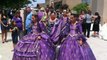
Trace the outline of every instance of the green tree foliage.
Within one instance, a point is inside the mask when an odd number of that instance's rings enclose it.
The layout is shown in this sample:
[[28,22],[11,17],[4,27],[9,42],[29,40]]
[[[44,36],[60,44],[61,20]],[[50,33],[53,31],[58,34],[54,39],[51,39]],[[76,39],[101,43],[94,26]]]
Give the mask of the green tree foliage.
[[55,2],[55,8],[56,10],[61,8],[62,4],[62,1],[58,1],[60,2]]
[[76,5],[78,6],[73,7],[72,11],[73,10],[76,11],[78,14],[82,11],[88,11],[89,9],[88,5],[89,7],[89,5],[85,3],[81,3],[81,4]]
[[31,3],[31,1],[29,0],[0,0],[0,9],[5,9],[9,8],[14,9],[18,9],[22,7],[27,6],[25,5]]
[[67,10],[69,6],[67,4],[63,4],[61,8],[62,9],[66,9]]

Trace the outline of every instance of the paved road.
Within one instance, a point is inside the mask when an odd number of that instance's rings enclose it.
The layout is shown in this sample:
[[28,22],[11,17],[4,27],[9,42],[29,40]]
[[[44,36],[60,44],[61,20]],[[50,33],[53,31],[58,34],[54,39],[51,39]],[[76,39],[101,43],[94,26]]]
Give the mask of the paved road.
[[[102,39],[90,37],[87,41],[92,49],[97,59],[98,60],[107,60],[107,41],[102,40]],[[12,60],[12,54],[13,56],[12,48],[13,50],[11,39],[11,35],[9,32],[8,36],[8,40],[9,42],[3,44],[2,45],[1,40],[0,41],[0,60]],[[1,39],[1,33],[0,35],[0,39]]]

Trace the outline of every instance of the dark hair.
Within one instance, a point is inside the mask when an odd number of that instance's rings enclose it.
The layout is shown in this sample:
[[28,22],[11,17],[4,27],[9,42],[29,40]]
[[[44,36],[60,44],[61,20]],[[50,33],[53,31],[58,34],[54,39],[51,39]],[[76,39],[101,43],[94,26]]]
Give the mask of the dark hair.
[[95,12],[95,15],[99,16],[99,13],[97,12]]
[[14,25],[15,21],[11,21],[11,26],[14,27],[17,25]]
[[40,26],[39,19],[37,14],[33,14],[32,16],[33,16],[38,19],[37,20],[36,23],[37,21],[37,30],[39,33],[43,31],[42,30]]
[[79,13],[82,14],[82,12],[86,13],[87,12],[83,10]]
[[[20,14],[20,11],[19,10],[15,12],[15,16],[18,14]],[[20,17],[20,16],[19,15],[19,17]]]
[[2,18],[4,16],[8,16],[6,14],[2,14]]
[[79,16],[80,15],[76,14],[71,13],[72,16],[73,14],[74,18],[78,18]]
[[51,11],[50,15],[54,13],[56,16],[56,12],[55,11]]
[[37,8],[40,9],[41,8],[40,4],[37,4]]
[[49,7],[49,5],[46,6]]
[[2,16],[6,16],[7,18],[7,15],[6,14],[2,14],[1,20],[5,18]]
[[98,19],[102,19],[101,18],[98,12],[95,12],[95,15],[98,16]]
[[[77,14],[70,14],[73,15],[74,18],[76,18],[76,21],[79,21],[79,15]],[[70,22],[71,22],[71,21],[70,20]]]
[[87,14],[90,14],[91,16],[91,11],[89,10],[88,9]]
[[27,6],[26,9],[28,8],[31,9],[31,7]]

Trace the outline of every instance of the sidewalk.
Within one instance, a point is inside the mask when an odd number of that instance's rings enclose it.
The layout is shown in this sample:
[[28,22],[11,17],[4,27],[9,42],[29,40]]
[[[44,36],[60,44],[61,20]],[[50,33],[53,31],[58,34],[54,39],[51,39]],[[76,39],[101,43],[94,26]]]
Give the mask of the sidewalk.
[[13,48],[11,38],[11,34],[12,33],[8,32],[8,37],[7,38],[8,42],[7,42],[3,44],[2,45],[1,34],[0,35],[0,60],[12,60],[13,53],[12,50]]
[[[91,48],[96,58],[96,60],[107,60],[107,41],[100,39],[96,37],[97,38],[91,37],[87,39],[87,41]],[[11,34],[12,33],[8,32],[8,42],[3,44],[2,44],[0,39],[0,60],[12,60],[13,53],[12,50],[13,48],[11,38]],[[1,33],[0,35],[1,36]],[[1,40],[1,37],[0,38]]]

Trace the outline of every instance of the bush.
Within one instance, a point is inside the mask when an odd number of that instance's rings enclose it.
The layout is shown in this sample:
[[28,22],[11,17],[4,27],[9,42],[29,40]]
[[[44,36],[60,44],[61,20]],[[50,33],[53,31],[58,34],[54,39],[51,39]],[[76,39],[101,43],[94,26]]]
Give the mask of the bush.
[[67,4],[63,4],[61,8],[62,10],[66,9],[67,10],[69,6]]
[[62,4],[62,1],[58,2],[55,2],[55,8],[56,10],[61,8]]
[[86,13],[89,9],[88,5],[89,7],[89,5],[85,3],[81,3],[81,4],[76,5],[78,6],[73,7],[73,9],[72,10],[77,12],[78,15],[81,11],[86,11]]

